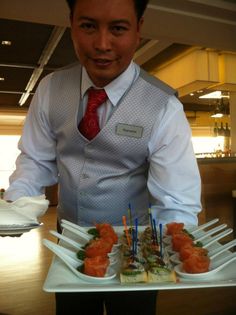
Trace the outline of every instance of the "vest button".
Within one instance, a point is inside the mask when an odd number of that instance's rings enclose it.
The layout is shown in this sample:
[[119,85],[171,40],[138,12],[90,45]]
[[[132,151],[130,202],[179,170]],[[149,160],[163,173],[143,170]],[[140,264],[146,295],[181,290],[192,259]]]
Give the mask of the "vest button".
[[83,180],[84,179],[87,179],[91,177],[87,174],[85,173],[82,174],[82,175]]

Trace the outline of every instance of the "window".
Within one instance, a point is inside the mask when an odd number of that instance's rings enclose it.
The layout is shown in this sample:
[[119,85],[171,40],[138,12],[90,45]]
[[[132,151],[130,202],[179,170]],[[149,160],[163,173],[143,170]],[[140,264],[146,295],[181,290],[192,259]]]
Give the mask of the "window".
[[15,169],[15,161],[20,152],[17,147],[20,136],[18,135],[9,135],[11,136],[4,135],[0,135],[0,188],[2,188],[7,189],[9,185],[9,177],[11,174]]

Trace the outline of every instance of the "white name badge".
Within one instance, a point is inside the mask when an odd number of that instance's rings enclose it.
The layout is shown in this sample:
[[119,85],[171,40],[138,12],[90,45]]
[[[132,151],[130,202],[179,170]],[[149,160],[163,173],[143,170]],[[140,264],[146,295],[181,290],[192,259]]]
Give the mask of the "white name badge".
[[122,136],[132,137],[137,138],[141,138],[143,133],[143,127],[139,126],[137,126],[126,124],[119,123],[116,127],[116,134]]

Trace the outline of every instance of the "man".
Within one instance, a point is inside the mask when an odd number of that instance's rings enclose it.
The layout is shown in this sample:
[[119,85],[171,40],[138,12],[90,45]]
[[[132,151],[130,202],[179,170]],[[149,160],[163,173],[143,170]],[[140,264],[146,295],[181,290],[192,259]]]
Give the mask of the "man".
[[[132,60],[135,51],[139,44],[144,11],[148,1],[136,0],[67,0],[71,13],[71,34],[76,53],[80,63],[51,74],[42,80],[31,104],[19,145],[21,153],[17,160],[17,167],[10,179],[11,184],[4,199],[13,200],[25,195],[38,195],[44,192],[44,187],[59,182],[58,220],[63,218],[82,225],[90,225],[94,222],[109,222],[114,225],[122,225],[122,216],[127,214],[127,206],[131,204],[134,216],[138,218],[140,225],[148,222],[148,204],[152,203],[153,217],[159,222],[181,221],[187,224],[197,224],[197,215],[201,209],[200,200],[200,179],[196,161],[191,144],[191,133],[180,102],[176,98],[172,89],[143,71]],[[94,315],[103,313],[103,300],[105,302],[108,315],[123,314],[155,314],[156,306],[156,291],[138,291],[132,292],[102,294],[57,294],[57,314],[87,314]],[[89,125],[85,122],[88,92],[91,87],[98,89],[104,88],[107,96],[98,110],[99,126],[91,125],[97,130],[93,138],[84,133]],[[77,311],[73,313],[72,309],[78,304]]]

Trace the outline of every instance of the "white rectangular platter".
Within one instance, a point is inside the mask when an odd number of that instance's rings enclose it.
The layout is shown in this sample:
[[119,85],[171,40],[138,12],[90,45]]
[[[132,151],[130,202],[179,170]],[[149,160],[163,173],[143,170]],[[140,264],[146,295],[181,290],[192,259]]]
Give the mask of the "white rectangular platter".
[[[100,284],[84,281],[78,277],[56,256],[54,256],[53,260],[48,272],[43,288],[44,291],[49,292],[85,292],[126,291],[149,290],[162,290],[185,289],[220,287],[229,287],[236,286],[236,260],[215,274],[207,277],[203,280],[191,280],[183,278],[178,278],[178,283],[145,283],[125,284],[121,284],[119,278],[119,274],[113,279]],[[223,246],[219,243],[214,243],[213,247]],[[123,231],[123,227],[118,227],[117,232]]]

